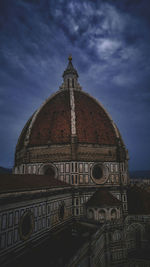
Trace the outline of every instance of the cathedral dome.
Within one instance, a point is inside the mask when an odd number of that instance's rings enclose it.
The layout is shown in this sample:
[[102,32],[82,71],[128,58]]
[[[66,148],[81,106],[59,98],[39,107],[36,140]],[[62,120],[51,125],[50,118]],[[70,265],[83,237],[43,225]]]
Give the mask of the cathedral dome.
[[[63,74],[64,81],[59,90],[45,101],[45,102],[32,116],[26,124],[21,134],[16,147],[16,165],[26,161],[29,162],[32,157],[37,159],[42,153],[46,154],[47,150],[50,161],[54,161],[79,159],[86,160],[87,155],[91,154],[91,160],[93,157],[93,152],[95,156],[95,161],[100,159],[95,155],[103,155],[107,154],[107,158],[110,160],[112,155],[116,158],[118,154],[118,146],[125,148],[119,132],[117,128],[107,112],[99,102],[95,98],[91,97],[88,93],[84,92],[78,82],[78,74],[72,63],[72,58],[69,56],[69,63]],[[31,155],[32,147],[35,155]],[[34,151],[39,148],[39,150]]]
[[[27,123],[23,130],[17,145],[17,150],[23,149],[22,148],[27,145],[30,146],[40,146],[54,144],[66,144],[71,142],[71,136],[73,135],[71,131],[72,125],[71,111],[70,98],[70,90],[60,90],[46,101],[42,106],[32,117]],[[75,131],[76,138],[78,143],[88,144],[109,145],[116,145],[119,135],[118,131],[115,126],[113,122],[110,118],[108,114],[102,106],[95,99],[85,92],[74,89],[74,99]]]

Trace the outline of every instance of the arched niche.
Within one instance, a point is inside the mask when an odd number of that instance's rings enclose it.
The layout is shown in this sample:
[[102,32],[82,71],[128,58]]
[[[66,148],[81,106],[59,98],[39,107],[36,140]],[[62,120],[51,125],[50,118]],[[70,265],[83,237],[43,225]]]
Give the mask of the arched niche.
[[106,218],[106,211],[102,209],[103,210],[99,210],[98,214],[99,220],[105,220]]
[[117,219],[117,210],[116,209],[112,209],[111,212],[111,219],[113,220]]
[[122,236],[122,235],[121,231],[117,230],[113,233],[112,239],[113,237],[113,241],[116,241],[114,242],[121,240]]
[[142,246],[142,242],[144,238],[145,234],[145,230],[144,226],[139,223],[132,223],[127,229],[126,233],[126,237],[128,245],[128,249],[131,250],[139,250]]
[[39,172],[39,174],[47,175],[51,178],[57,178],[57,169],[55,165],[51,163],[46,163],[48,164],[44,164],[40,167]]
[[88,218],[90,219],[94,219],[94,211],[91,209],[89,209],[88,212]]

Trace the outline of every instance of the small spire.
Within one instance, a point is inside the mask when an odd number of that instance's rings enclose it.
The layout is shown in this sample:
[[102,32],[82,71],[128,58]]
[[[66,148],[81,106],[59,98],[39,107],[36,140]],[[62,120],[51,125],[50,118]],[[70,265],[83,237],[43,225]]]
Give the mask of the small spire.
[[68,75],[75,75],[78,79],[78,74],[76,69],[74,67],[72,63],[72,55],[69,55],[68,60],[68,62],[69,60],[68,65],[63,74],[63,79],[66,75],[70,74]]
[[60,85],[60,89],[69,89],[74,88],[78,90],[81,90],[82,89],[79,83],[78,82],[78,75],[77,71],[74,67],[72,61],[72,56],[71,53],[68,57],[68,64],[66,68],[63,73],[62,78],[63,76],[63,83],[61,87]]
[[69,55],[68,60],[71,61],[72,61],[72,55]]

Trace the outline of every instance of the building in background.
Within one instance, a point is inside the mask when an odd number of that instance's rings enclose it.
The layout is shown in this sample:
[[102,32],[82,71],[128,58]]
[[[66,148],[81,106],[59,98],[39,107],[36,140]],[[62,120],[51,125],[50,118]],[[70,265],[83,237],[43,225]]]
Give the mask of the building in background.
[[[16,263],[16,256],[28,253],[43,242],[51,237],[51,249],[54,243],[55,253],[51,251],[50,262],[51,266],[129,266],[133,265],[133,261],[140,266],[149,266],[150,262],[147,257],[148,245],[150,241],[150,195],[144,189],[129,185],[128,164],[128,154],[120,133],[117,127],[108,113],[100,103],[82,89],[78,81],[78,74],[72,63],[72,57],[69,57],[68,65],[63,74],[63,82],[58,91],[48,99],[30,118],[23,129],[16,146],[15,163],[12,175],[1,175],[0,184],[1,199],[0,214],[1,227],[0,238],[0,256],[2,265],[9,265],[10,257]],[[63,241],[64,235],[68,241],[68,252],[63,252],[60,235]],[[56,250],[61,242],[61,249]],[[59,253],[62,249],[63,254]]]

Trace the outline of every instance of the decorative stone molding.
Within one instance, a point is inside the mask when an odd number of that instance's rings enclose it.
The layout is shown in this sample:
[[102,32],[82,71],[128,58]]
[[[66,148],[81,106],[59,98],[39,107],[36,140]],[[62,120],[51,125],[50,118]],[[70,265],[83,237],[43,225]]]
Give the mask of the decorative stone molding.
[[108,178],[108,174],[109,176],[107,165],[106,167],[103,163],[99,162],[100,163],[96,163],[91,166],[91,170],[90,171],[91,177],[94,182],[95,183],[100,185],[101,184],[107,183],[106,182]]

